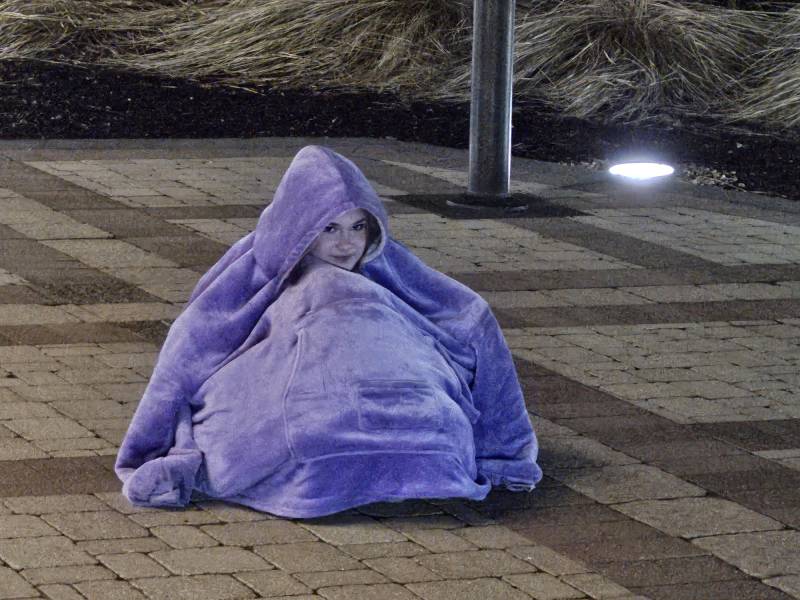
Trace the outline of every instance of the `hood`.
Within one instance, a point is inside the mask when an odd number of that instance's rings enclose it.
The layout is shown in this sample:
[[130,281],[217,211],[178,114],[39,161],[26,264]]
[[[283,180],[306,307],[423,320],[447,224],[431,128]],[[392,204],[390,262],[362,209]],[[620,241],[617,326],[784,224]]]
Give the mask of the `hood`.
[[275,193],[272,203],[263,211],[256,227],[253,248],[256,262],[269,278],[285,279],[326,225],[342,213],[352,209],[359,208],[369,212],[379,224],[380,236],[367,250],[362,265],[381,255],[389,235],[387,215],[377,194],[359,169],[349,160],[330,149],[318,146],[307,146],[298,152],[283,177]]

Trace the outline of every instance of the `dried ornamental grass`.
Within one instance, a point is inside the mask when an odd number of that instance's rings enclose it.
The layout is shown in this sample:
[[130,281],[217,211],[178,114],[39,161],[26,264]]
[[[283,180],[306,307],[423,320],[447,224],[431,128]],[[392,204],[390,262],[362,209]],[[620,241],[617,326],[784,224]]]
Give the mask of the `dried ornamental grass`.
[[145,32],[137,38],[137,46],[148,51],[138,56],[130,52],[118,55],[116,62],[123,66],[175,76],[208,79],[230,83],[268,83],[291,86],[419,90],[436,77],[451,59],[451,48],[463,47],[470,3],[466,0],[263,0],[204,1],[201,15],[190,21],[170,23],[155,32]]
[[0,0],[0,59],[33,59],[75,62],[101,62],[131,44],[132,37],[138,32],[155,29],[174,20],[188,20],[192,17],[183,13],[190,6],[180,0],[144,0],[136,2],[127,0]]
[[746,74],[756,82],[753,89],[744,94],[739,104],[732,109],[731,118],[737,121],[758,121],[776,128],[791,128],[800,126],[800,7],[796,7],[785,13],[782,26],[767,49],[763,51]]
[[584,118],[601,116],[608,121],[629,122],[643,121],[665,113],[697,116],[717,113],[726,95],[738,93],[741,86],[739,76],[752,56],[765,42],[770,30],[766,13],[738,11],[668,0],[568,0],[542,13],[534,9],[518,19],[515,73],[517,95],[544,98],[563,113]]

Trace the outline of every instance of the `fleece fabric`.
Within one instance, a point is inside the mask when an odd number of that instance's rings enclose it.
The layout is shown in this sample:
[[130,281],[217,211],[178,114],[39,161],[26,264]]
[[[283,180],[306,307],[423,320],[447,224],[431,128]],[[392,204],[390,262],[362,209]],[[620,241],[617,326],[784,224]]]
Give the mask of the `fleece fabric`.
[[[287,517],[304,518],[325,515],[372,502],[422,498],[460,497],[481,500],[494,485],[520,491],[533,489],[543,475],[536,462],[538,448],[508,347],[487,302],[467,287],[429,267],[390,235],[386,210],[367,180],[353,162],[326,148],[309,145],[296,155],[254,231],[237,242],[203,275],[167,335],[151,377],[117,455],[116,468],[125,495],[134,505],[183,507],[195,492]],[[304,253],[324,227],[341,214],[358,207],[372,214],[381,231],[353,273],[329,264],[299,273]]]

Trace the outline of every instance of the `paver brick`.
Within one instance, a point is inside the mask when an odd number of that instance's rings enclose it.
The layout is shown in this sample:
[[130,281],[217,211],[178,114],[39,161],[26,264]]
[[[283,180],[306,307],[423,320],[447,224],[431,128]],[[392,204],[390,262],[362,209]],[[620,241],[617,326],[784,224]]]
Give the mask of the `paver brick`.
[[359,544],[343,545],[338,548],[357,559],[400,557],[409,557],[423,554],[427,552],[424,548],[412,542],[395,542],[393,543]]
[[548,573],[559,576],[569,574],[585,573],[591,571],[588,567],[582,563],[571,559],[564,555],[554,551],[546,546],[518,546],[520,547],[509,548],[508,552],[521,559],[530,563],[539,569]]
[[21,496],[14,498],[8,498],[4,500],[7,506],[16,513],[32,515],[40,515],[63,512],[67,513],[85,511],[106,510],[108,507],[93,496],[86,494],[74,494],[58,496]]
[[562,581],[582,591],[592,598],[600,600],[630,596],[631,592],[627,589],[600,575],[595,573],[585,573],[581,574],[574,574],[563,576]]
[[170,525],[196,525],[218,523],[220,519],[213,514],[205,511],[197,510],[159,510],[147,509],[147,510],[130,514],[130,519],[145,527],[152,527]]
[[131,552],[130,553],[105,555],[98,555],[97,558],[100,562],[124,579],[146,578],[164,576],[170,576],[169,572],[145,554]]
[[451,552],[475,549],[476,546],[467,540],[447,530],[441,529],[427,529],[407,532],[407,535],[416,543],[424,547],[431,552]]
[[39,589],[45,596],[51,600],[85,600],[85,597],[76,590],[72,586],[64,584],[54,584],[50,585],[42,585]]
[[[736,579],[728,581],[693,582],[685,584],[636,587],[635,591],[652,600],[791,600],[790,596],[755,579],[749,580]],[[628,596],[623,599],[628,600]]]
[[196,527],[185,525],[177,525],[173,526],[158,526],[150,529],[151,533],[168,544],[170,546],[177,549],[206,547],[219,545],[219,542]]
[[60,417],[55,418],[17,419],[6,422],[5,424],[8,428],[17,433],[24,438],[30,440],[72,438],[81,438],[92,437],[92,433],[71,419]]
[[413,531],[426,530],[442,530],[459,528],[465,526],[462,522],[450,515],[441,515],[437,514],[418,517],[396,517],[383,520],[384,525],[402,533],[406,534]]
[[361,567],[360,563],[334,547],[322,542],[303,542],[297,543],[262,546],[255,546],[254,551],[281,569],[290,573],[300,572],[346,570],[357,569]]
[[27,538],[8,540],[0,540],[0,559],[13,568],[17,569],[77,565],[95,564],[96,562],[92,557],[77,548],[72,541],[65,537],[59,536],[49,536],[38,538]]
[[416,600],[414,595],[404,588],[395,584],[378,584],[376,585],[349,585],[337,587],[331,587],[323,588],[318,591],[320,595],[331,600],[349,600],[357,598],[360,600]]
[[527,574],[506,575],[503,579],[530,595],[538,600],[565,600],[586,597],[583,592],[571,586],[564,583],[551,575],[544,573],[525,573]]
[[294,542],[315,541],[316,537],[302,527],[288,521],[272,520],[267,521],[245,522],[201,526],[201,530],[225,545],[232,546],[252,546],[266,544],[277,544]]
[[310,588],[316,590],[320,588],[347,586],[358,586],[388,583],[390,581],[378,572],[368,569],[356,569],[358,570],[335,571],[319,571],[304,573],[295,573],[293,576],[298,579]]
[[764,578],[790,574],[800,574],[800,532],[793,530],[784,530],[714,536],[696,539],[694,543],[740,569],[746,573],[755,577]]
[[176,577],[140,579],[130,581],[134,586],[142,590],[150,600],[197,600],[201,598],[205,600],[237,600],[254,598],[255,594],[243,584],[228,575],[199,575]]
[[228,523],[266,520],[272,517],[266,513],[254,510],[248,507],[217,501],[205,501],[198,503],[200,507],[212,514],[220,521]]
[[[47,458],[47,453],[29,442],[21,438],[8,438],[0,437],[0,461],[21,460],[28,459],[43,458]],[[7,432],[9,436],[13,435],[10,430],[0,427],[0,430]],[[4,435],[0,432],[0,436]]]
[[146,537],[144,538],[123,538],[107,540],[95,540],[81,541],[77,542],[77,547],[95,556],[102,554],[119,554],[133,552],[147,553],[169,548],[164,542],[154,537]]
[[531,564],[520,560],[503,551],[491,550],[474,550],[476,551],[452,552],[422,556],[415,559],[423,566],[447,578],[461,578],[498,577],[506,574],[531,572],[537,570]]
[[424,567],[414,560],[409,558],[395,557],[390,557],[386,558],[379,558],[364,560],[365,564],[388,577],[393,581],[400,583],[405,583],[427,581],[434,581],[442,579],[441,576]]
[[484,549],[503,549],[510,548],[514,546],[522,546],[530,544],[530,540],[503,526],[494,525],[479,527],[467,527],[456,531],[460,535],[479,548]]
[[690,538],[731,533],[783,529],[781,523],[729,501],[719,498],[701,497],[703,498],[683,498],[668,500],[657,500],[625,503],[613,506],[616,510],[659,529],[670,535]]
[[200,548],[157,551],[149,555],[177,575],[188,575],[218,573],[232,573],[240,571],[272,569],[271,565],[251,552],[239,547],[215,547],[211,548]]
[[261,571],[238,573],[234,576],[246,584],[251,587],[262,596],[266,597],[285,596],[291,596],[312,592],[309,588],[290,575],[285,573],[272,570],[274,571]]
[[741,571],[712,556],[695,556],[650,560],[640,560],[625,562],[615,562],[605,563],[603,569],[604,574],[616,582],[627,587],[632,588],[645,586],[670,585],[695,582],[726,581],[738,579],[747,581],[747,576]]
[[22,576],[34,585],[38,586],[43,584],[64,583],[74,583],[84,581],[115,579],[115,574],[106,568],[98,565],[88,565],[86,566],[72,566],[50,567],[26,569],[21,572]]
[[0,599],[23,598],[29,598],[39,596],[35,588],[34,588],[19,575],[12,570],[6,567],[0,566]]
[[364,543],[398,542],[408,540],[405,536],[369,517],[361,515],[335,515],[335,516],[303,522],[303,526],[321,539],[334,545]]
[[414,583],[408,584],[406,587],[418,596],[426,600],[530,600],[530,596],[515,588],[504,581],[495,579],[480,578],[454,581]]
[[83,540],[129,538],[142,537],[148,534],[147,530],[133,522],[125,516],[111,511],[91,511],[93,512],[70,513],[53,513],[42,516],[49,523],[74,540]]
[[796,598],[800,598],[800,575],[794,574],[765,579],[764,583],[780,590]]
[[607,467],[596,469],[585,469],[557,472],[554,476],[581,493],[599,502],[606,504],[648,499],[663,499],[705,495],[704,490],[656,468],[639,464]]
[[83,595],[88,600],[146,600],[146,596],[136,589],[129,582],[116,580],[114,581],[100,581],[82,582],[74,585]]
[[5,538],[26,538],[55,535],[59,535],[59,532],[51,527],[45,522],[36,516],[28,515],[6,515],[0,517],[0,539]]

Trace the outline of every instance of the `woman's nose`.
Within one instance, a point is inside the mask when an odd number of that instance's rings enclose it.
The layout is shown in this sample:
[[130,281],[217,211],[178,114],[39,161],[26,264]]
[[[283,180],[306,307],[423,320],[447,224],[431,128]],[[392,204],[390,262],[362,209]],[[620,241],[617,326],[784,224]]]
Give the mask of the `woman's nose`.
[[337,241],[339,244],[345,246],[354,245],[357,239],[359,232],[354,232],[346,231],[344,232],[340,232]]

